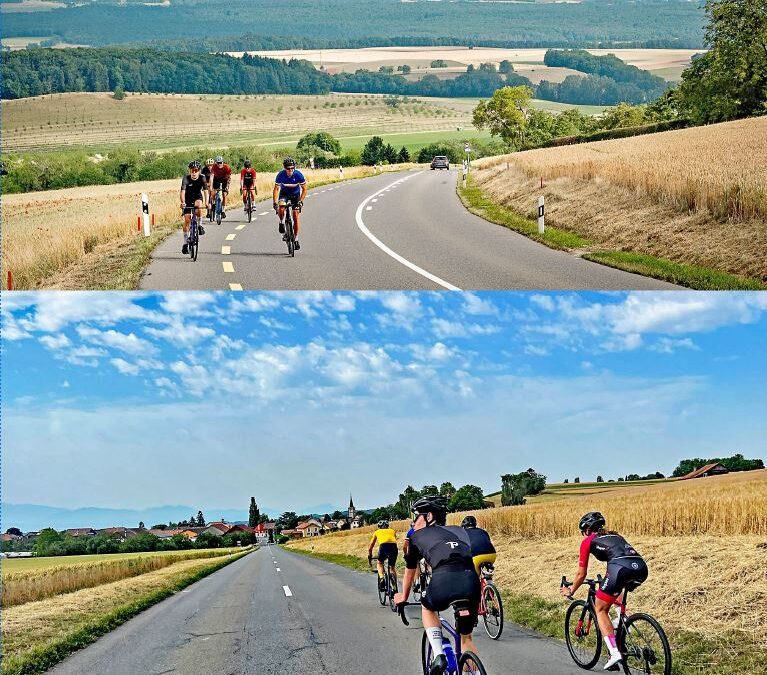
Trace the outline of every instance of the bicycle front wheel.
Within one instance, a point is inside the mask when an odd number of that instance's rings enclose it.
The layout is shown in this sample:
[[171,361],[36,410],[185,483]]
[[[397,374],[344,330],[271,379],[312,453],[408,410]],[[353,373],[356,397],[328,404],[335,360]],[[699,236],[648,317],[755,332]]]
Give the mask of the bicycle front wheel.
[[293,224],[291,219],[287,218],[285,223],[286,231],[286,241],[288,250],[288,254],[290,257],[294,257],[295,253]]
[[388,592],[386,583],[384,583],[382,588],[381,580],[380,576],[376,575],[376,581],[378,588],[378,596],[379,602],[382,606],[386,606]]
[[394,602],[394,596],[397,591],[397,583],[396,574],[389,572],[389,604],[392,612],[396,612],[397,610],[396,604]]
[[485,612],[483,619],[486,632],[491,639],[498,640],[503,630],[503,607],[500,594],[497,589],[492,583],[488,583],[483,590],[483,600],[485,607]]
[[479,657],[472,652],[469,651],[462,653],[458,663],[460,674],[469,673],[479,675],[487,675],[486,671]]
[[672,659],[670,644],[662,627],[652,616],[642,613],[636,613],[629,616],[625,621],[624,628],[619,637],[619,648],[624,655],[623,666],[626,675],[656,675],[671,675]]
[[577,665],[584,669],[591,669],[598,662],[602,647],[602,639],[594,609],[584,601],[580,600],[572,603],[567,611],[565,619],[565,635],[569,653]]
[[423,632],[422,637],[421,653],[422,659],[422,665],[423,675],[427,675],[433,659],[433,652],[425,632]]

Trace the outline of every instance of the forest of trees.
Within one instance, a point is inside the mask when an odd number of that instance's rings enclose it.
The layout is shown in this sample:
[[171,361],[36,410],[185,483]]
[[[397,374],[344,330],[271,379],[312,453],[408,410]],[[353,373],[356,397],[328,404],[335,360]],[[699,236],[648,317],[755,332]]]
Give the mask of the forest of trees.
[[[213,20],[210,4],[197,0],[174,0],[169,6],[101,0],[42,12],[4,13],[3,37],[54,36],[71,43],[98,46],[172,41],[168,47],[183,50],[210,50],[281,49],[446,44],[515,47],[660,47],[699,48],[702,42],[704,18],[698,4],[679,0],[633,2],[602,0],[588,0],[578,3],[553,3],[401,2],[397,0],[361,0],[349,0],[297,1],[287,17],[282,5],[268,0],[231,0],[227,4],[227,20]],[[228,17],[236,17],[240,35],[234,36],[233,21]]]

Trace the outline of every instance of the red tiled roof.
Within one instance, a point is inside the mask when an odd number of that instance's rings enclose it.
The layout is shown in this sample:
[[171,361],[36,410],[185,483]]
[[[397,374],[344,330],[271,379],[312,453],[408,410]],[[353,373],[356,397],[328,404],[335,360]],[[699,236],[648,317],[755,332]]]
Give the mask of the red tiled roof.
[[[724,467],[719,463],[710,463],[691,472],[683,477],[683,479],[689,479],[698,477],[710,471],[714,468],[721,465],[723,469]],[[727,471],[725,468],[725,472]]]

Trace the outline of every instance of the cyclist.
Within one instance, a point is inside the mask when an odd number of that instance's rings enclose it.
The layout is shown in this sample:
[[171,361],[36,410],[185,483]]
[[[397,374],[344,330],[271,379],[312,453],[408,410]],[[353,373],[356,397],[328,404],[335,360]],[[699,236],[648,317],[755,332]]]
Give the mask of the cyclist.
[[296,238],[295,245],[296,250],[301,249],[298,241],[300,212],[307,193],[306,180],[301,172],[296,169],[295,161],[290,157],[286,157],[283,161],[283,170],[277,174],[273,191],[273,206],[278,215],[279,221],[279,233],[285,235],[285,227],[284,223],[285,213],[285,205],[289,200],[294,208],[294,233]]
[[[209,187],[212,183],[211,170],[214,164],[214,158],[209,158],[205,161],[205,165],[202,167],[201,174],[205,177]],[[210,202],[207,205],[207,213],[205,217],[210,218],[211,205]]]
[[[182,254],[188,254],[188,236],[191,219],[191,213],[194,208],[199,220],[202,216],[202,207],[206,203],[208,194],[208,185],[206,179],[201,174],[201,162],[194,160],[188,163],[189,172],[182,180],[180,195],[180,200],[184,216],[183,230],[184,242],[182,248]],[[199,235],[203,235],[205,231],[201,223],[197,226]]]
[[213,179],[211,197],[211,201],[215,202],[218,189],[222,189],[222,218],[226,217],[225,209],[232,171],[230,166],[224,163],[224,158],[219,154],[215,159],[215,163],[211,168],[211,172]]
[[388,520],[382,520],[378,522],[378,528],[374,533],[370,541],[368,549],[368,559],[372,561],[372,555],[373,547],[377,541],[379,548],[377,558],[377,566],[379,586],[382,591],[385,587],[384,562],[388,560],[388,569],[394,576],[396,589],[396,573],[395,566],[398,554],[398,550],[396,542],[396,533],[389,525]]
[[563,595],[571,597],[583,583],[587,574],[589,557],[592,553],[596,559],[607,563],[607,571],[600,587],[597,591],[595,605],[599,627],[608,647],[610,656],[604,670],[612,669],[623,659],[617,646],[613,624],[609,615],[609,609],[615,603],[619,607],[625,602],[626,587],[636,588],[647,579],[648,571],[646,563],[637,551],[620,534],[605,529],[606,519],[600,512],[589,512],[582,517],[579,523],[579,528],[584,537],[580,547],[579,568],[572,585],[561,589]]
[[475,516],[469,515],[464,518],[461,525],[466,531],[470,540],[473,563],[477,574],[480,575],[481,566],[484,564],[494,565],[496,561],[496,552],[489,535],[486,530],[477,527],[477,522]]
[[420,558],[423,558],[432,571],[431,581],[422,598],[422,619],[426,634],[435,656],[427,675],[442,675],[448,667],[442,642],[443,636],[438,612],[446,609],[454,602],[460,600],[468,601],[466,616],[458,616],[455,629],[461,634],[461,649],[477,652],[472,637],[480,599],[480,582],[473,565],[469,536],[463,528],[446,525],[447,503],[445,498],[437,495],[429,495],[420,498],[413,504],[414,528],[405,562],[406,570],[403,582],[403,591],[395,595],[394,602],[400,604],[407,601]]
[[251,203],[255,203],[255,198],[257,193],[256,182],[257,173],[249,159],[244,159],[243,168],[240,173],[240,190],[242,197],[245,211],[247,208],[246,201],[249,192],[251,199]]

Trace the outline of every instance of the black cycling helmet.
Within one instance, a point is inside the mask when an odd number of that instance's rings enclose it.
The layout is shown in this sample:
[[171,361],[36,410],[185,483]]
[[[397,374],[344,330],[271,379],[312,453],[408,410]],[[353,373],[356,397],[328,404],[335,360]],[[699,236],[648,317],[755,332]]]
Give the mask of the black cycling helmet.
[[430,512],[434,515],[434,522],[444,526],[446,521],[447,509],[447,501],[444,497],[437,495],[427,495],[420,498],[413,504],[412,509],[415,516],[424,515]]
[[579,528],[582,534],[589,534],[600,529],[600,528],[605,526],[606,522],[605,517],[599,512],[588,512],[580,519]]
[[251,168],[252,164],[250,160],[249,159],[245,159],[243,164],[244,166],[244,168]]
[[285,169],[290,168],[295,168],[296,164],[294,159],[291,157],[286,157],[283,161],[283,166]]
[[471,515],[464,517],[460,527],[467,528],[477,528],[477,522],[475,517]]
[[389,526],[389,521],[387,520],[380,520],[377,525],[379,529],[387,529]]
[[190,169],[195,169],[199,170],[201,169],[201,165],[200,161],[196,160],[194,160],[189,162],[188,167]]

